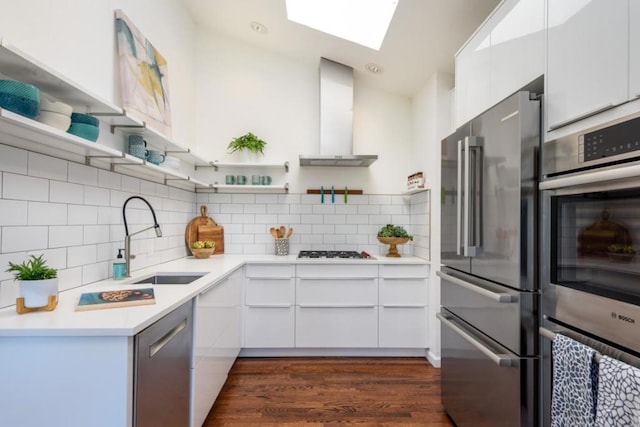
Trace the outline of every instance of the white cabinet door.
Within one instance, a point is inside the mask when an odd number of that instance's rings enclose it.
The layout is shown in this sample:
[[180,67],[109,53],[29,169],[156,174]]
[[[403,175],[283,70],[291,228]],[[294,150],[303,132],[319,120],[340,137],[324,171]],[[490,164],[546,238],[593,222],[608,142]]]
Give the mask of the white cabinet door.
[[241,342],[241,336],[242,270],[237,270],[221,282],[213,286],[199,295],[196,300],[194,335],[195,356],[192,380],[192,426],[201,426],[213,404],[225,381],[228,373],[240,350]]
[[380,292],[379,333],[379,348],[426,348],[427,344],[428,266],[426,265],[381,265],[379,282]]
[[548,0],[548,37],[546,87],[546,98],[547,121],[549,129],[557,128],[621,103],[627,100],[629,32],[628,19],[629,1],[591,0]]
[[296,347],[301,348],[376,348],[378,343],[378,330],[377,326],[378,306],[338,307],[327,307],[297,306],[296,311]]
[[545,35],[544,0],[505,0],[490,19],[493,24],[491,32],[490,96],[491,106],[495,104],[544,74],[544,49]]
[[629,28],[630,32],[630,50],[630,76],[629,99],[640,98],[640,2],[633,0],[630,3],[630,16],[629,20],[630,26]]
[[490,31],[490,25],[484,25],[458,54],[455,59],[456,109],[456,128],[467,122],[491,106],[490,101],[490,75],[491,57],[490,50],[491,46]]
[[246,266],[245,271],[244,346],[246,348],[293,348],[295,344],[294,339],[295,317],[295,265],[281,264],[252,264]]

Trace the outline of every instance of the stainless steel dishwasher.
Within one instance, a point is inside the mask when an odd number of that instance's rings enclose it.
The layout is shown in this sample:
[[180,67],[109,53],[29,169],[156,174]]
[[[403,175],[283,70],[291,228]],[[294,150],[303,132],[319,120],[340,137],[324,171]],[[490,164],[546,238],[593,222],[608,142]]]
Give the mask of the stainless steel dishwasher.
[[192,346],[192,319],[193,313],[192,302],[188,301],[135,336],[134,410],[133,414],[135,427],[180,427],[189,425],[190,407],[190,377]]

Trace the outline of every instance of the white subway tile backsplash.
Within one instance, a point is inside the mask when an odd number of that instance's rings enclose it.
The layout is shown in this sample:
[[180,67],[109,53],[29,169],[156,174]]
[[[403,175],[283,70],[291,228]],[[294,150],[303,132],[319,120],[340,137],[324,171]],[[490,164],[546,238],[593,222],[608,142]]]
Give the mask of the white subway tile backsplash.
[[31,200],[34,201],[49,201],[49,182],[47,179],[31,177],[22,175],[18,175],[10,173],[3,173],[3,199]]
[[244,224],[242,228],[242,232],[245,234],[265,234],[270,235],[268,229],[270,228],[265,224]]
[[277,203],[282,204],[289,204],[287,205],[300,204],[301,202],[301,195],[297,194],[281,194],[283,195],[278,195],[278,198]]
[[86,185],[94,186],[98,186],[98,169],[88,166],[77,163],[69,162],[68,167],[68,182]]
[[374,205],[388,205],[392,203],[392,199],[391,195],[370,195],[369,198],[369,204]]
[[10,280],[9,279],[13,280],[14,276],[13,273],[7,272],[6,269],[8,266],[9,262],[19,264],[26,260],[27,258],[26,252],[13,252],[11,253],[0,253],[0,266],[3,266],[0,269],[0,281]]
[[100,262],[102,263],[90,264],[86,265],[82,267],[82,283],[87,284],[106,279],[110,276],[109,266],[109,262]]
[[76,267],[74,268],[69,268],[62,270],[58,270],[59,287],[59,291],[62,291],[70,289],[75,288],[82,285],[82,267]]
[[278,195],[272,194],[257,194],[255,197],[255,202],[257,203],[270,204],[274,204],[278,203]]
[[369,222],[369,216],[364,214],[358,214],[356,215],[351,215],[347,216],[346,220],[347,224],[359,225],[360,224],[368,224]]
[[56,203],[34,202],[28,202],[28,225],[66,225],[68,220],[67,209],[68,204]]
[[337,205],[335,208],[335,213],[338,214],[352,215],[357,214],[359,208],[355,205],[347,205],[341,204],[343,205]]
[[224,204],[220,206],[220,212],[226,214],[242,214],[244,211],[244,205],[240,204]]
[[348,195],[348,204],[359,205],[365,205],[369,204],[369,196],[365,195]]
[[84,204],[84,185],[57,181],[50,181],[50,201],[53,202],[63,203]]
[[68,205],[68,212],[67,225],[94,224],[98,224],[98,207],[94,206],[80,205]]
[[326,204],[327,202],[327,198],[325,198],[325,204],[313,205],[313,214],[331,214],[335,213],[335,206],[330,204]]
[[326,224],[346,224],[346,215],[324,215],[323,218],[323,222]]
[[267,206],[267,213],[272,214],[288,214],[289,212],[289,205],[269,204]]
[[320,195],[304,194],[300,196],[300,203],[303,204],[315,204],[320,203]]
[[27,225],[28,201],[6,200],[0,200],[0,226],[21,225]]
[[317,234],[305,234],[301,236],[300,241],[301,244],[319,244],[323,243],[324,239],[323,240],[323,235]]
[[359,205],[358,208],[358,214],[379,215],[380,213],[380,206],[378,205]]
[[127,176],[122,176],[122,191],[131,193],[136,194],[140,194],[141,180],[138,178]]
[[300,223],[303,224],[323,224],[324,220],[324,219],[323,215],[300,215]]
[[324,235],[324,239],[323,243],[330,244],[342,244],[346,243],[345,235],[343,234],[326,234],[328,235]]
[[49,227],[43,226],[21,226],[17,227],[2,227],[2,253],[23,251],[44,249],[47,248],[48,237],[47,232]]
[[64,160],[59,159],[32,152],[29,152],[28,157],[28,175],[31,176],[63,181],[67,181],[68,177],[68,162]]
[[232,194],[232,202],[230,203],[237,204],[246,204],[255,203],[255,195],[253,194]]
[[255,224],[255,214],[233,214],[232,217],[232,223],[241,224]]
[[393,205],[390,204],[386,205],[382,205],[380,208],[380,214],[385,214],[398,215],[403,213],[403,206],[401,205]]
[[246,204],[248,205],[244,205],[244,213],[263,214],[267,213],[267,205],[263,204]]
[[4,145],[0,145],[0,169],[1,171],[25,175],[27,174],[28,164],[28,153],[27,151]]
[[84,186],[84,205],[105,206],[110,206],[110,190],[108,189],[91,186]]
[[97,263],[97,245],[85,245],[83,246],[79,246],[71,247],[67,248],[67,261],[68,267],[75,267],[90,264]]
[[238,234],[242,234],[244,229],[245,224],[239,223],[235,223],[237,224],[225,224],[224,227],[224,231],[225,235]]
[[169,188],[165,185],[160,184],[156,183],[155,185],[156,185],[155,195],[158,197],[168,198],[169,196]]
[[110,241],[109,225],[84,225],[84,231],[83,244],[86,245],[100,243],[105,243]]
[[83,242],[83,226],[52,226],[48,228],[48,232],[49,248],[54,248],[74,246],[81,245]]
[[19,295],[19,288],[17,283],[13,280],[5,280],[0,282],[0,308],[9,306],[15,304],[17,299]]
[[98,186],[102,188],[106,188],[116,190],[122,190],[122,181],[123,175],[112,172],[99,169],[98,172]]
[[312,233],[315,234],[333,234],[335,231],[335,226],[333,225],[313,225],[312,228]]
[[300,223],[301,221],[301,215],[281,214],[276,217],[278,217],[277,222],[278,224],[287,225],[295,225]]
[[292,214],[312,214],[313,210],[313,209],[312,205],[304,204],[293,204],[289,206],[291,215]]

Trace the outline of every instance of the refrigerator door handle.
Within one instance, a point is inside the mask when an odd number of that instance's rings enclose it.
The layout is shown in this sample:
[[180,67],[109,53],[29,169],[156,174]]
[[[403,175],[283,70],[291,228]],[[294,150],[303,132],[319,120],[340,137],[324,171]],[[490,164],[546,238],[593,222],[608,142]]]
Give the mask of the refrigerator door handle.
[[[481,244],[482,196],[482,149],[479,143],[480,141],[478,137],[468,136],[464,140],[464,233],[463,238],[464,256],[473,257],[477,256],[477,251]],[[473,161],[473,166],[471,163],[471,158]]]
[[469,138],[468,136],[464,138],[464,172],[463,183],[464,187],[463,216],[463,255],[466,257],[471,256],[469,252],[469,210],[470,198],[469,165]]
[[462,140],[458,140],[457,149],[457,198],[456,196],[457,204],[456,227],[456,255],[462,255],[461,250],[462,244],[461,240],[462,204],[462,187],[463,183],[462,168]]
[[477,286],[441,271],[437,271],[436,275],[445,280],[478,294],[491,299],[499,303],[515,303],[519,301],[518,296],[506,293],[500,293],[491,291],[481,287]]
[[482,353],[495,364],[501,367],[505,367],[518,366],[520,360],[507,354],[498,354],[493,351],[466,331],[449,320],[452,317],[448,317],[440,313],[436,313],[436,317],[446,326]]

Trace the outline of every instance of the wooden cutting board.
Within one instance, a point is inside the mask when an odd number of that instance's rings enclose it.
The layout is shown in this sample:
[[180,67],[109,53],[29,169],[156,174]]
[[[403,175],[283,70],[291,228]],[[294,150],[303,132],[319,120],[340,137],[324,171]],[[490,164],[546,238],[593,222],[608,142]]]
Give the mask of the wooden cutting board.
[[200,208],[201,215],[190,221],[186,228],[185,235],[185,240],[188,247],[191,248],[191,246],[195,241],[202,240],[211,240],[215,242],[215,247],[214,254],[220,253],[224,253],[224,228],[220,226],[211,218],[208,215],[206,206],[202,205]]

